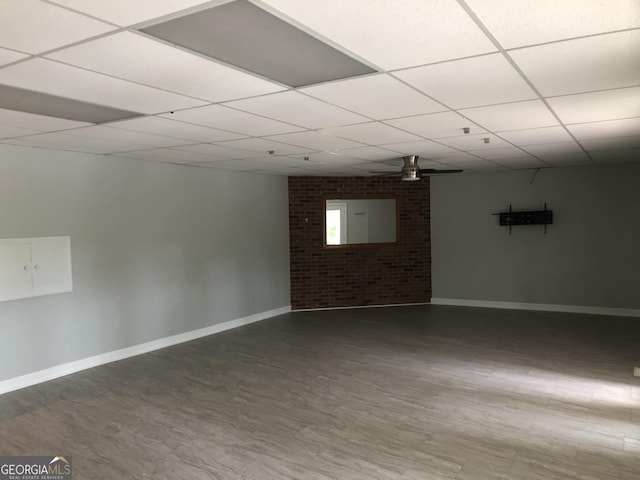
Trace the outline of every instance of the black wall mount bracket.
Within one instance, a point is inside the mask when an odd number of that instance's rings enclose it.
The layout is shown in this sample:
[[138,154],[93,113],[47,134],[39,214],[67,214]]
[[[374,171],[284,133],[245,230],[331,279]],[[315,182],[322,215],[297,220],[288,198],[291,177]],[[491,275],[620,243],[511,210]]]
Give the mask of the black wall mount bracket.
[[499,226],[508,226],[510,235],[512,226],[531,225],[544,225],[544,232],[547,233],[547,225],[553,224],[553,212],[547,209],[547,204],[545,201],[544,210],[534,211],[522,211],[514,212],[511,205],[509,205],[509,211],[496,213],[492,214],[499,216]]

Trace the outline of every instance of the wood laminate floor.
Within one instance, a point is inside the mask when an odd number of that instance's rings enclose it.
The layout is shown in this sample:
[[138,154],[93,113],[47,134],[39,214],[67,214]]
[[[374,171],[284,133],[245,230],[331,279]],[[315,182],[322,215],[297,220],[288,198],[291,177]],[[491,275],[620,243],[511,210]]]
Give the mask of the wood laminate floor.
[[640,319],[436,306],[414,306],[289,314],[207,338],[82,372],[0,397],[0,455],[73,455],[74,479],[198,479],[423,480],[427,479],[488,480],[636,480],[640,479],[640,379],[632,377],[632,366],[640,366]]

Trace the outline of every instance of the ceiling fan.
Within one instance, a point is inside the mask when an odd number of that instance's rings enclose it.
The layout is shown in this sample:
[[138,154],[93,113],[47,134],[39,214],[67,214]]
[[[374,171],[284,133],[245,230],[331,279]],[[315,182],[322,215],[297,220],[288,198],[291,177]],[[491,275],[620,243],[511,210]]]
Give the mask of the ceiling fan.
[[417,162],[419,157],[416,154],[402,157],[404,163],[400,172],[378,171],[372,171],[369,173],[381,174],[389,176],[400,176],[402,181],[417,181],[424,177],[439,174],[460,173],[464,170],[458,169],[439,170],[435,169],[423,169],[418,166]]

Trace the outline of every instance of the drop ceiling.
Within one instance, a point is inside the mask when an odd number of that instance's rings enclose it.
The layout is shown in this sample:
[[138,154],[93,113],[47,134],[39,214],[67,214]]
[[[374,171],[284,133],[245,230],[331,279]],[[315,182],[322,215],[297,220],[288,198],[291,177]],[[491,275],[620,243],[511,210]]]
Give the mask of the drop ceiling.
[[[0,143],[88,153],[134,161],[170,163],[188,167],[222,169],[278,175],[368,175],[370,170],[392,169],[401,155],[418,154],[425,168],[462,168],[470,172],[640,161],[640,1],[616,0],[614,7],[600,0],[349,0],[135,0],[3,0],[0,22]],[[196,29],[219,20],[216,35]]]

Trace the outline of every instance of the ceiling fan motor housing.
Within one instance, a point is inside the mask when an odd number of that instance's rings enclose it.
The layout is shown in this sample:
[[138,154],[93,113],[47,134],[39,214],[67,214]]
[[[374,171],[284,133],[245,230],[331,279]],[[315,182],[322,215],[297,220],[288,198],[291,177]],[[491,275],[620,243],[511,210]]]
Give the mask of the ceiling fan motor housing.
[[419,169],[417,164],[418,156],[414,155],[404,156],[403,158],[404,164],[401,171],[401,181],[416,181],[420,180]]

